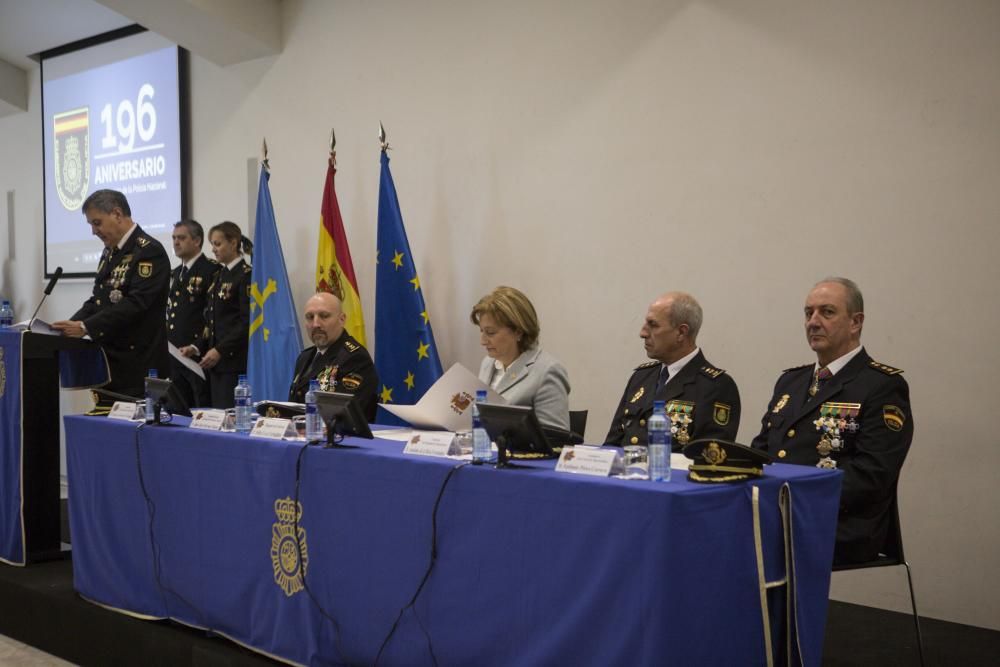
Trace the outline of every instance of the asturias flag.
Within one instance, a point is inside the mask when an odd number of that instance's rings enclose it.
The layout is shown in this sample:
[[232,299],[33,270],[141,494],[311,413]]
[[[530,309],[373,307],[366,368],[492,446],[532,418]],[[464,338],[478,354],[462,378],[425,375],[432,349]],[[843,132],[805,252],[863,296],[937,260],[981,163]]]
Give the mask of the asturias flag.
[[331,292],[341,299],[343,304],[343,311],[347,316],[345,327],[350,335],[366,346],[366,333],[358,286],[334,185],[334,178],[336,171],[332,156],[329,160],[322,201],[316,273],[316,292]]
[[261,169],[255,225],[250,302],[251,316],[249,335],[248,381],[251,385],[255,400],[286,400],[295,362],[302,348],[297,312],[294,305],[276,224],[268,183],[270,174],[265,164]]
[[[379,193],[377,249],[375,344],[375,363],[382,387],[379,400],[383,403],[414,404],[443,373],[421,287],[406,235],[386,152],[382,151],[381,158],[381,172]],[[380,410],[378,423],[401,423],[387,411]]]

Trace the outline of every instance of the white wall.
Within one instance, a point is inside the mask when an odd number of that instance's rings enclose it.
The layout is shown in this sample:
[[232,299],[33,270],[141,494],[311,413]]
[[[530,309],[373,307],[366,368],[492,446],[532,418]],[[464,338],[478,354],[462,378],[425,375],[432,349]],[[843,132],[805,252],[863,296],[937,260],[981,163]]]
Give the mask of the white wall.
[[[337,129],[339,166],[337,188],[372,333],[378,170],[377,121],[387,127],[396,186],[443,361],[475,367],[482,354],[467,311],[497,283],[519,286],[531,296],[542,317],[542,343],[565,362],[573,380],[572,407],[590,409],[589,440],[602,438],[631,367],[644,360],[638,329],[649,300],[667,289],[688,289],[700,299],[707,315],[700,342],[712,362],[732,372],[745,404],[740,440],[752,439],[779,370],[812,360],[802,332],[801,304],[811,284],[829,273],[853,277],[867,294],[865,345],[876,359],[907,370],[917,431],[900,486],[903,528],[923,615],[1000,629],[1000,540],[993,506],[998,499],[992,373],[998,370],[996,297],[1000,209],[1000,5],[990,1],[806,2],[696,2],[563,0],[493,3],[372,1],[284,2],[284,49],[281,55],[226,68],[192,57],[193,216],[208,225],[228,217],[246,226],[246,160],[257,155],[262,135],[271,147],[272,193],[298,304],[310,293],[329,128]],[[0,119],[0,192],[16,191],[17,257],[4,272],[21,311],[41,293],[41,170],[37,73],[32,73],[30,112]],[[900,610],[908,609],[903,574],[892,571],[835,575],[834,598]],[[47,318],[67,316],[86,295],[87,285],[62,285],[44,310]]]

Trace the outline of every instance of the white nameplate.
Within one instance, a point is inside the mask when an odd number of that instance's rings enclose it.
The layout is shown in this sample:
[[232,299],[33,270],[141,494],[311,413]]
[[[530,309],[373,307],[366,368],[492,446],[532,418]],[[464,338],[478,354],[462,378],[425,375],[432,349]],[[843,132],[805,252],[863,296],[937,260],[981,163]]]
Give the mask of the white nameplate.
[[615,462],[616,450],[608,448],[587,446],[577,446],[571,447],[567,446],[563,448],[555,470],[561,472],[607,477],[611,472]]
[[291,426],[291,419],[275,418],[259,418],[250,433],[251,436],[275,439],[283,439]]
[[452,454],[460,454],[460,449],[455,440],[455,434],[447,431],[440,432],[414,431],[404,448],[403,453],[423,456],[446,457]]
[[145,410],[144,405],[140,405],[134,402],[115,401],[107,418],[128,421],[144,421],[145,417]]
[[206,430],[221,431],[223,427],[226,416],[225,410],[205,410],[195,410],[192,414],[192,419],[189,426],[192,428]]

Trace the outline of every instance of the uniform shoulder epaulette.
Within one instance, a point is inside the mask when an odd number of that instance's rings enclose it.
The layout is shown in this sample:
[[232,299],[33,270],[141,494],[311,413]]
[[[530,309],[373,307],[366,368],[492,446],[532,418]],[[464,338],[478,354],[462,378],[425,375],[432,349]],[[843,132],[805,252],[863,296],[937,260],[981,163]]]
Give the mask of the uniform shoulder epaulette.
[[344,347],[350,352],[354,352],[360,349],[360,345],[350,340],[344,340]]
[[809,367],[813,367],[815,363],[808,363],[797,366],[788,368],[783,370],[782,373],[786,373],[789,372],[803,369]]
[[724,369],[716,368],[710,365],[704,365],[700,370],[703,374],[714,379],[718,378],[718,377],[726,372]]
[[869,366],[876,370],[880,371],[888,375],[894,375],[899,374],[904,371],[878,362],[874,360],[869,360]]
[[641,364],[634,369],[636,371],[652,367],[662,363],[656,360],[651,360]]
[[244,264],[244,273],[251,273],[252,271],[252,266],[248,264]]
[[136,236],[136,244],[141,248],[145,248],[150,242],[150,240],[144,236]]

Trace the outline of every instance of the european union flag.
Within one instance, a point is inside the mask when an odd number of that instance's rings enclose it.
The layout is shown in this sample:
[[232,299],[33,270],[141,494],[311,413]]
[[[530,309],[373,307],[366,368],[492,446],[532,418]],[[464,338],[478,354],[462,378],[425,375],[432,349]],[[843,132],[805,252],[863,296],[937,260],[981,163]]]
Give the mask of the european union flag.
[[256,399],[271,400],[286,400],[296,359],[302,348],[297,312],[294,305],[276,224],[268,183],[270,175],[266,163],[261,169],[255,225],[250,302],[251,318],[249,338],[248,379]]
[[[381,403],[415,404],[443,373],[421,287],[404,228],[397,195],[389,167],[389,159],[384,149],[381,154],[381,168],[378,215],[375,340],[375,364],[382,385],[379,399]],[[385,410],[379,410],[377,421],[381,423],[403,423]]]

